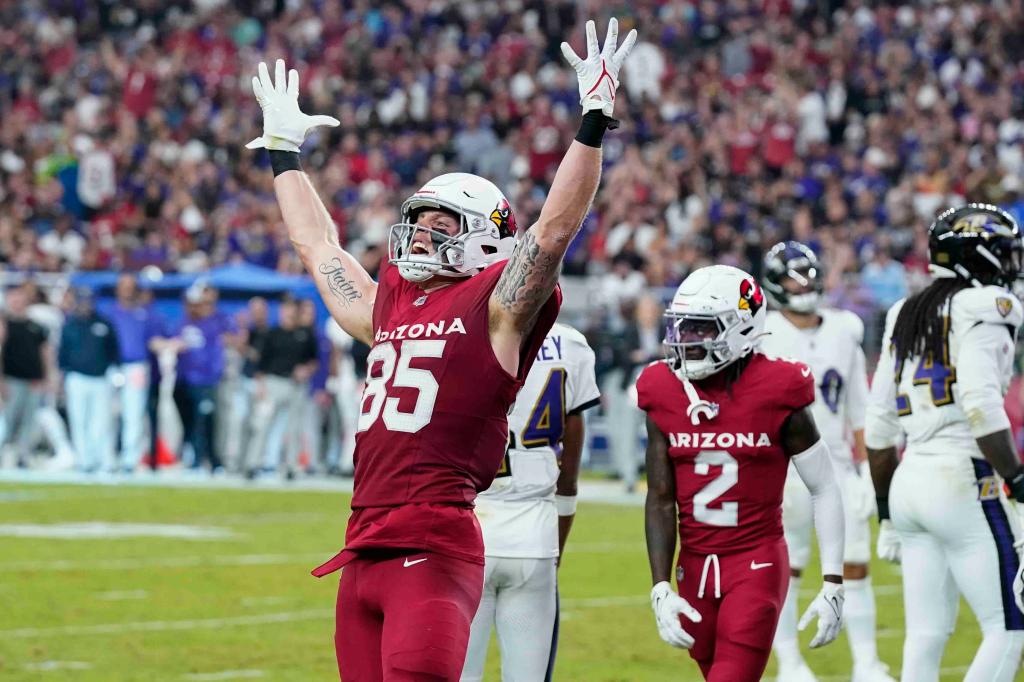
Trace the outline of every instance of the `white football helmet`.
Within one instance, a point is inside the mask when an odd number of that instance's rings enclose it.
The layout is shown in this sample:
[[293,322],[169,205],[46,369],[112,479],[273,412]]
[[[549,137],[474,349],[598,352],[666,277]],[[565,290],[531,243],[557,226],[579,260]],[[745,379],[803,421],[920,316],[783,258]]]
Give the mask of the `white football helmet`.
[[667,359],[680,376],[688,380],[699,380],[712,375],[753,351],[764,332],[766,309],[763,292],[753,277],[740,269],[725,265],[713,265],[696,270],[681,283],[664,315],[666,322],[665,350]]
[[[422,282],[433,276],[470,277],[492,263],[509,257],[515,244],[516,224],[509,202],[496,185],[481,177],[466,173],[447,173],[432,179],[404,202],[401,209],[402,222],[391,226],[389,238],[389,261],[397,267],[402,277],[412,282]],[[448,210],[460,216],[460,228],[457,234],[451,235],[415,223],[419,211],[431,208]],[[415,238],[419,232],[427,233],[434,248],[434,253],[413,253]]]

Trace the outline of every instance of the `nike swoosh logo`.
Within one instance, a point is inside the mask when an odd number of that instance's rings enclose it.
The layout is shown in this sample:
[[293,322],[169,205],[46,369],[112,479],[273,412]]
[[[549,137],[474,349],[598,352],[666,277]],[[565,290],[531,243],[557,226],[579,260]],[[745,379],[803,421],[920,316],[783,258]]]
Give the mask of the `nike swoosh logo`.
[[833,610],[837,620],[841,618],[841,611],[839,606],[838,599],[833,595],[827,602]]
[[805,378],[810,376],[811,372],[810,368],[804,367],[805,368],[801,368],[801,373]]
[[407,557],[404,562],[403,567],[409,567],[427,561],[428,557],[423,558],[411,561]]
[[764,568],[769,567],[774,564],[770,562],[766,563],[757,563],[752,560],[750,566],[750,570],[758,570]]

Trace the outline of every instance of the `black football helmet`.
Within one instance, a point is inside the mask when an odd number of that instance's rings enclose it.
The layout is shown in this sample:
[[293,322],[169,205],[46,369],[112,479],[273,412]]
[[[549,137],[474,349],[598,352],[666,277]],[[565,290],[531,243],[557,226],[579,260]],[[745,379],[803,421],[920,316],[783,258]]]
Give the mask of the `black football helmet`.
[[940,275],[955,275],[976,286],[995,285],[1010,289],[1024,274],[1024,244],[1019,226],[1010,214],[991,204],[972,203],[961,207],[948,209],[939,215],[929,228],[929,256],[933,271]]
[[[770,249],[764,260],[764,277],[763,288],[770,302],[776,307],[806,314],[816,312],[820,304],[824,289],[823,270],[817,256],[808,246],[796,241],[785,241],[777,244]],[[784,287],[784,282],[788,277],[803,287],[800,292],[790,292]]]

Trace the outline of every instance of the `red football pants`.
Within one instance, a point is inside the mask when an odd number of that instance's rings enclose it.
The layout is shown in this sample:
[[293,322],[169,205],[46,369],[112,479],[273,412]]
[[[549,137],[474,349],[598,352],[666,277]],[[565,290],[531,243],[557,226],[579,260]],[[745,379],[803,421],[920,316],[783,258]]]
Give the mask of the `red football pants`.
[[340,580],[336,610],[335,645],[340,677],[345,682],[396,682],[457,681],[461,675],[469,639],[470,627],[482,594],[484,565],[427,552],[409,553],[405,552],[361,552],[345,566]]
[[754,549],[733,554],[712,555],[680,553],[677,571],[679,592],[702,616],[701,623],[694,623],[681,616],[682,627],[695,638],[695,643],[690,652],[708,682],[759,682],[769,659],[773,639],[789,581],[789,562],[785,542],[781,539]]

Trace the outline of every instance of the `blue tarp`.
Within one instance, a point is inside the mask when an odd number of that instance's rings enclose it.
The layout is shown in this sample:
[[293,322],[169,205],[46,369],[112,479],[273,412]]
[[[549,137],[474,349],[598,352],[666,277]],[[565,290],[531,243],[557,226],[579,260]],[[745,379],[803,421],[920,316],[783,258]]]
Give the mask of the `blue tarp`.
[[[186,274],[170,273],[155,281],[140,278],[140,286],[158,291],[185,290],[200,278],[224,293],[233,292],[257,294],[276,294],[291,293],[298,297],[311,298],[316,296],[315,286],[310,278],[304,275],[285,275],[272,270],[244,263],[223,266],[200,273]],[[72,285],[92,288],[102,295],[105,289],[112,289],[121,273],[113,271],[75,273],[71,279]]]
[[[270,303],[272,317],[276,319],[276,299],[285,294],[290,294],[295,297],[312,299],[316,303],[318,323],[323,324],[328,315],[311,278],[304,275],[285,275],[272,270],[244,263],[223,266],[199,273],[187,274],[171,273],[163,275],[158,281],[139,277],[139,287],[153,290],[157,297],[153,304],[159,313],[170,320],[178,320],[183,314],[182,296],[185,290],[200,279],[220,291],[219,311],[231,314],[245,307],[248,298],[259,295],[267,297]],[[71,278],[71,285],[75,287],[88,287],[96,292],[97,300],[101,307],[112,302],[117,279],[122,273],[113,271],[75,273]]]

